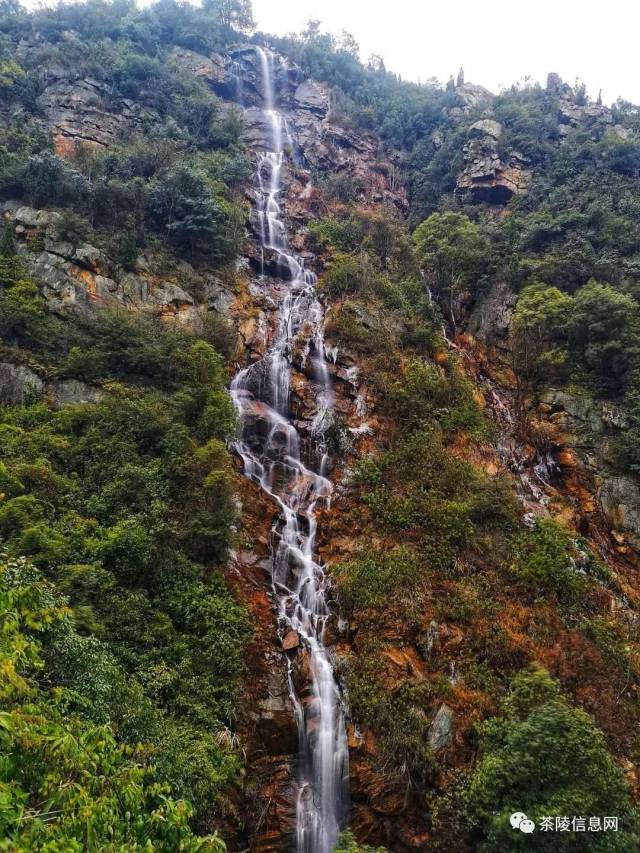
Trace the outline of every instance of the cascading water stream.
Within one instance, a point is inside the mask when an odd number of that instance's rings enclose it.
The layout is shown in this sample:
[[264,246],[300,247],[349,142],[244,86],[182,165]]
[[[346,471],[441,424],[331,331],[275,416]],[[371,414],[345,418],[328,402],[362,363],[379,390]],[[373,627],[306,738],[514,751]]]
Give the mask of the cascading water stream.
[[[282,273],[282,295],[278,309],[278,326],[272,345],[264,357],[239,372],[232,381],[231,394],[241,420],[242,436],[235,447],[243,461],[245,475],[259,483],[280,509],[272,530],[271,574],[281,629],[296,632],[309,661],[310,686],[298,696],[290,663],[287,678],[299,735],[298,788],[296,811],[298,853],[331,853],[346,815],[348,795],[348,752],[343,711],[329,653],[323,641],[328,614],[326,573],[315,557],[317,507],[329,504],[333,486],[327,478],[322,434],[333,400],[323,338],[324,312],[315,292],[316,275],[305,270],[301,259],[287,252],[287,236],[280,209],[281,175],[284,155],[282,143],[284,118],[276,108],[273,55],[257,47],[262,75],[265,117],[273,147],[258,154],[256,196],[262,250],[276,251]],[[311,430],[312,437],[303,460],[300,436],[291,422],[289,404],[293,341],[301,332],[306,342],[305,372],[312,385],[318,406]]]

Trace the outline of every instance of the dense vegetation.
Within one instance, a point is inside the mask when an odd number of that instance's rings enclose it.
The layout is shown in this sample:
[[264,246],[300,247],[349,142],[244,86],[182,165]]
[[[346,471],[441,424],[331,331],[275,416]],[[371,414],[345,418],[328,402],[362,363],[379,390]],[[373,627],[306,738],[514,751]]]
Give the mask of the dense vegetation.
[[[115,309],[72,318],[51,312],[17,252],[13,228],[7,227],[0,248],[0,337],[3,360],[23,365],[54,388],[68,380],[92,383],[91,402],[65,404],[53,394],[27,390],[22,405],[0,406],[0,537],[2,541],[3,745],[1,833],[6,849],[123,850],[218,850],[224,845],[209,834],[232,807],[230,794],[241,778],[242,759],[233,732],[236,683],[251,630],[247,614],[229,593],[222,572],[236,515],[231,460],[225,445],[235,430],[235,415],[227,393],[225,359],[235,347],[234,335],[219,321],[206,322],[200,338],[148,316]],[[215,96],[192,76],[181,74],[166,58],[176,44],[203,50],[224,47],[249,20],[239,4],[211,4],[202,10],[168,4],[140,12],[132,4],[95,2],[84,7],[70,5],[29,15],[13,3],[2,3],[1,98],[7,111],[20,104],[20,114],[0,130],[0,196],[59,210],[56,239],[66,244],[98,246],[125,273],[143,252],[182,272],[181,285],[194,293],[200,279],[191,266],[179,267],[179,258],[222,271],[237,255],[245,215],[240,200],[247,167],[237,113],[221,113]],[[117,97],[133,99],[156,117],[138,136],[108,151],[80,148],[70,160],[54,153],[50,137],[41,129],[38,99],[46,84],[44,67],[58,67],[73,78],[84,75],[110,87]],[[46,236],[43,229],[28,247],[37,252]]]
[[[516,808],[535,818],[560,813],[619,815],[622,830],[616,837],[588,835],[589,850],[627,851],[638,845],[638,817],[616,758],[638,758],[640,656],[633,621],[615,617],[630,593],[587,540],[562,523],[545,517],[523,525],[511,478],[491,470],[495,428],[481,407],[462,360],[442,339],[463,329],[469,308],[496,282],[518,294],[509,336],[521,410],[550,385],[564,385],[619,407],[629,425],[612,450],[612,464],[623,472],[640,473],[640,150],[637,109],[620,101],[609,116],[561,124],[560,101],[578,109],[589,103],[582,89],[518,86],[479,108],[463,110],[455,83],[413,85],[386,71],[378,57],[363,65],[352,37],[333,38],[312,21],[302,34],[280,39],[255,33],[247,0],[205,0],[201,7],[164,0],[141,10],[128,0],[96,0],[28,13],[11,0],[0,4],[0,198],[57,210],[56,240],[69,246],[96,245],[113,263],[119,282],[149,264],[205,304],[211,275],[232,283],[247,214],[244,192],[250,169],[239,112],[222,105],[206,85],[173,61],[175,47],[210,55],[245,37],[271,44],[332,89],[332,121],[378,136],[401,151],[411,206],[407,222],[394,210],[362,203],[361,187],[343,173],[314,176],[324,205],[304,236],[321,269],[319,290],[331,304],[326,337],[353,354],[375,399],[381,439],[374,453],[353,463],[344,485],[354,511],[330,522],[350,540],[351,551],[331,568],[339,610],[357,628],[343,674],[353,715],[377,740],[375,767],[417,809],[435,843],[489,851],[578,849],[575,834],[515,838],[507,817]],[[224,566],[238,517],[228,444],[237,426],[225,386],[236,333],[211,314],[198,334],[175,323],[122,309],[72,313],[49,309],[42,282],[29,273],[24,253],[37,254],[52,236],[37,226],[21,244],[10,225],[0,243],[0,360],[30,371],[47,384],[0,408],[0,850],[221,850],[215,829],[235,813],[234,787],[242,783],[242,756],[234,733],[237,687],[252,626],[225,583]],[[135,101],[143,116],[127,143],[57,153],[41,118],[48,74],[104,85],[122,103]],[[512,199],[506,217],[454,189],[469,126],[487,109],[504,127],[501,149],[520,152],[534,172],[528,194]],[[462,737],[448,745],[444,763],[430,739],[434,716],[443,705],[453,708]],[[333,452],[351,453],[354,437],[338,417],[328,438]],[[68,402],[57,391],[68,381],[86,383],[91,402]],[[370,852],[345,833],[336,853]]]
[[[414,231],[413,241],[389,211],[381,218],[354,202],[337,201],[331,214],[312,223],[309,236],[326,266],[319,287],[333,299],[327,333],[354,353],[378,396],[376,414],[383,419],[384,451],[358,461],[349,476],[351,510],[335,526],[350,538],[349,556],[331,567],[341,611],[357,629],[344,675],[351,712],[376,737],[375,766],[399,800],[416,801],[417,822],[425,819],[422,795],[429,802],[425,824],[432,832],[434,849],[539,849],[577,849],[579,837],[515,836],[507,818],[519,809],[538,822],[546,814],[619,813],[624,816],[624,831],[615,837],[587,840],[592,849],[626,850],[638,842],[638,824],[625,781],[592,717],[580,709],[581,678],[568,671],[577,666],[583,677],[600,685],[638,683],[637,648],[629,631],[608,615],[609,595],[621,592],[618,580],[587,542],[550,518],[541,518],[523,529],[509,480],[486,474],[478,465],[484,447],[496,437],[455,352],[443,352],[440,326],[444,317],[452,333],[463,320],[469,289],[480,293],[503,268],[493,225],[461,211],[432,212]],[[614,393],[607,384],[632,368],[637,309],[631,296],[590,281],[573,294],[532,282],[523,287],[514,319],[514,359],[524,387],[552,362],[578,366],[564,377],[602,394]],[[429,735],[439,707],[453,707],[467,742],[450,746],[449,761],[473,766],[446,783]],[[537,663],[557,642],[569,658],[563,672],[564,695]],[[562,355],[544,357],[544,345],[555,328],[545,315],[568,327]],[[640,711],[635,699],[628,700],[616,740]],[[608,339],[613,328],[628,330],[619,345]],[[620,694],[608,698],[613,716],[621,712]],[[570,750],[576,762],[546,760],[545,756],[564,756]],[[533,694],[526,708],[513,697]],[[582,649],[582,661],[573,660],[572,646]],[[426,293],[418,268],[438,301]],[[587,703],[590,711],[604,711],[601,703]],[[449,639],[443,654],[441,625]],[[545,776],[531,769],[544,763]]]
[[127,676],[103,643],[80,633],[68,601],[30,562],[1,555],[0,560],[0,623],[2,630],[2,678],[0,684],[2,762],[0,824],[1,850],[144,850],[224,851],[224,844],[216,837],[195,837],[189,828],[192,807],[185,801],[172,799],[165,772],[154,767],[152,746],[117,744],[110,720],[115,709],[114,700],[127,702],[120,712],[154,717],[139,685],[127,685]]
[[[55,696],[52,726],[60,712],[79,716],[77,725],[111,726],[101,737],[117,738],[125,745],[146,744],[161,783],[192,802],[197,824],[207,825],[218,794],[237,777],[240,764],[228,727],[233,713],[233,691],[249,629],[246,613],[232,600],[216,567],[224,558],[235,513],[231,484],[232,470],[224,442],[234,429],[234,414],[224,387],[222,360],[210,344],[160,325],[157,321],[105,313],[72,326],[46,312],[42,298],[15,257],[2,256],[3,269],[15,268],[15,280],[6,280],[2,297],[2,337],[6,353],[54,376],[79,375],[101,384],[97,402],[58,407],[34,394],[24,404],[1,408],[3,457],[0,467],[0,534],[11,560],[25,554],[34,568],[24,567],[24,578],[10,581],[30,597],[32,584],[64,615],[68,597],[74,612],[39,639],[37,662],[43,669],[41,688]],[[26,804],[34,816],[54,805],[36,797]],[[99,827],[93,843],[99,846],[105,827]]]
[[[637,842],[638,818],[630,811],[627,791],[622,772],[611,759],[601,734],[587,715],[569,705],[545,670],[533,667],[516,674],[504,702],[504,717],[485,722],[480,728],[480,758],[472,777],[460,790],[459,809],[480,842],[477,849],[485,851],[515,850],[559,851],[580,849],[603,851],[624,851],[632,849]],[[576,815],[619,815],[624,829],[609,837],[592,833],[581,840],[575,832],[562,833],[538,832],[532,837],[514,833],[509,820],[514,811],[522,811],[539,826],[544,817],[559,810]],[[486,835],[477,832],[479,826],[486,826]]]
[[[108,3],[98,0],[81,8],[71,4],[29,15],[9,1],[0,6],[3,36],[0,45],[0,62],[7,68],[0,94],[7,107],[17,102],[22,108],[0,135],[0,198],[21,198],[37,207],[46,204],[72,208],[71,236],[86,237],[92,230],[126,267],[155,236],[165,238],[176,251],[191,258],[199,254],[218,264],[233,259],[238,250],[244,216],[239,202],[241,184],[248,170],[239,141],[241,121],[237,112],[221,113],[217,99],[196,77],[183,73],[171,62],[170,50],[179,45],[205,51],[223,47],[238,34],[228,23],[227,4],[212,3],[202,10],[169,2],[141,11],[131,3]],[[53,152],[50,139],[37,122],[43,111],[38,99],[49,81],[41,69],[51,64],[73,80],[82,75],[108,87],[112,97],[126,99],[133,95],[144,115],[141,134],[120,148],[98,153],[88,146],[78,150],[71,162]],[[27,51],[16,51],[17,42],[36,38]]]
[[[273,42],[316,78],[327,81],[336,90],[332,99],[336,121],[364,129],[373,128],[389,143],[406,152],[412,224],[417,227],[418,258],[441,301],[445,318],[455,327],[464,297],[482,292],[492,279],[504,280],[522,294],[513,330],[516,369],[526,392],[532,382],[577,382],[594,394],[621,400],[630,417],[630,432],[620,445],[618,463],[623,470],[638,467],[639,321],[640,267],[639,190],[640,156],[637,108],[619,100],[611,113],[596,113],[568,124],[560,118],[563,105],[583,107],[589,103],[584,87],[573,89],[552,79],[546,89],[536,84],[509,89],[485,105],[462,112],[453,79],[443,88],[435,81],[418,86],[388,73],[379,59],[373,56],[365,67],[359,60],[357,43],[346,34],[339,40],[321,31],[318,22],[311,22],[303,34]],[[493,212],[475,204],[468,194],[454,192],[469,126],[481,115],[491,114],[504,128],[501,151],[517,150],[533,169],[533,180],[528,193],[511,201],[509,217],[495,219]]]

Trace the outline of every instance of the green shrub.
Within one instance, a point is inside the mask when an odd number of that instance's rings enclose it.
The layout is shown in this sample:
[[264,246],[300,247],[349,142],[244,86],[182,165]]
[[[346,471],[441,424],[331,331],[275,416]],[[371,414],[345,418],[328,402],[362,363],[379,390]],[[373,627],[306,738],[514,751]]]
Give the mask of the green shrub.
[[443,368],[414,358],[410,360],[401,375],[382,377],[384,394],[383,407],[407,429],[411,429],[434,422],[447,433],[463,430],[479,438],[486,434],[488,426],[474,397],[471,385],[454,362],[450,361]]
[[320,285],[322,290],[332,297],[337,298],[357,294],[365,287],[366,277],[366,269],[363,269],[363,261],[366,266],[366,260],[349,254],[339,253],[335,257],[326,273],[322,276]]
[[587,578],[576,548],[569,536],[551,519],[541,518],[536,521],[535,528],[517,539],[514,546],[515,556],[513,571],[534,595],[554,593],[559,600],[568,604],[577,603],[587,587]]
[[346,563],[332,567],[332,574],[335,578],[338,586],[341,605],[349,609],[374,608],[381,605],[390,598],[409,596],[421,577],[423,569],[419,559],[409,549],[399,546],[388,552],[380,551],[369,551]]
[[349,831],[344,831],[340,836],[333,853],[386,853],[386,849],[382,847],[375,848],[365,845],[359,845],[356,841],[353,833]]
[[590,280],[577,294],[568,322],[569,348],[574,362],[579,370],[584,370],[590,383],[598,390],[606,393],[617,394],[625,390],[628,384],[630,372],[640,356],[640,310],[637,303],[631,296],[618,292],[610,286]]
[[378,642],[369,643],[364,647],[360,647],[358,657],[349,667],[346,680],[350,704],[356,719],[374,732],[380,743],[379,769],[397,782],[421,788],[435,779],[436,766],[433,753],[428,744],[428,733],[435,704],[432,685],[428,682],[414,683],[404,683],[390,692],[385,678],[384,663],[384,647]]
[[[475,848],[486,852],[506,850],[569,851],[577,849],[600,851],[627,851],[635,848],[640,840],[640,825],[637,812],[632,806],[623,773],[609,754],[604,737],[587,714],[570,706],[559,693],[557,686],[544,670],[533,668],[516,675],[503,706],[504,716],[489,720],[480,727],[480,758],[472,774],[466,799],[466,816]],[[617,815],[621,829],[616,833],[535,832],[529,835],[514,831],[509,822],[510,814],[520,810],[537,824],[544,816],[592,816]]]
[[[0,471],[0,532],[11,554],[25,554],[70,597],[83,638],[73,625],[43,639],[49,681],[66,686],[61,707],[68,715],[82,714],[97,725],[109,724],[119,743],[147,742],[154,755],[157,777],[191,802],[198,825],[210,824],[223,790],[237,780],[241,761],[235,749],[220,746],[232,721],[234,688],[243,664],[242,651],[251,630],[245,610],[236,604],[214,568],[225,558],[235,514],[233,470],[225,442],[236,426],[233,406],[225,389],[226,374],[223,360],[210,344],[147,319],[104,311],[92,320],[79,320],[68,333],[67,342],[78,341],[61,368],[64,373],[103,382],[101,401],[53,409],[42,401],[0,410],[3,462]],[[56,364],[62,359],[54,341],[44,341],[43,353]],[[140,385],[135,389],[112,381],[131,372]]]
[[[3,722],[0,738],[3,753],[12,757],[3,767],[4,796],[0,813],[1,848],[7,850],[35,850],[54,849],[95,851],[115,847],[125,849],[152,848],[223,853],[225,848],[218,836],[196,837],[188,826],[193,810],[188,802],[172,799],[170,787],[159,780],[144,748],[118,746],[111,727],[94,723],[75,710],[70,713],[68,698],[71,688],[51,689],[42,646],[49,640],[62,647],[61,635],[75,638],[76,647],[87,642],[73,634],[73,624],[64,600],[24,560],[0,560],[0,664],[0,706]],[[98,663],[107,690],[113,689],[114,664],[93,654],[93,664]],[[87,674],[95,689],[99,683],[96,670],[89,668],[78,685],[85,690]],[[94,689],[93,708],[98,699]]]

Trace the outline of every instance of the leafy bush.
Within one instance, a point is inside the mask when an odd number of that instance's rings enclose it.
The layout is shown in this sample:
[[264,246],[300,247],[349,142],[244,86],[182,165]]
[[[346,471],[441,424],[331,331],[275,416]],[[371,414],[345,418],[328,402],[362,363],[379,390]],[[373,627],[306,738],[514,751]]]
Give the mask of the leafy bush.
[[328,270],[322,277],[320,286],[322,290],[332,297],[338,298],[359,293],[365,285],[366,279],[366,256],[361,258],[340,252],[335,257]]
[[527,285],[519,295],[511,324],[514,364],[519,375],[526,379],[545,378],[552,370],[557,373],[562,372],[567,356],[562,343],[566,344],[566,324],[572,308],[572,298],[557,289],[538,282],[534,282]]
[[422,568],[419,559],[411,551],[400,546],[390,551],[369,551],[349,562],[337,565],[331,569],[339,589],[341,605],[348,609],[376,608],[387,600],[398,595],[409,596],[422,574]]
[[[504,717],[489,720],[480,727],[480,759],[472,774],[466,800],[467,817],[478,851],[518,850],[567,851],[578,849],[601,851],[627,851],[638,845],[640,826],[637,812],[630,804],[629,793],[623,774],[610,755],[603,736],[586,713],[569,705],[559,693],[557,686],[543,669],[533,668],[520,673],[512,680],[511,691],[503,703]],[[569,815],[588,816],[618,815],[621,830],[614,834],[561,832],[555,833],[536,832],[530,835],[514,832],[508,819],[514,811],[522,811],[537,824],[544,816]]]
[[591,281],[578,291],[568,323],[569,347],[576,364],[582,368],[597,390],[615,394],[626,389],[630,371],[640,356],[640,310],[635,299],[608,286]]
[[[93,723],[78,713],[69,713],[67,698],[70,688],[54,689],[40,685],[45,665],[41,636],[61,631],[70,617],[64,601],[57,596],[50,586],[23,561],[3,558],[0,563],[0,587],[1,659],[0,700],[3,722],[0,738],[3,753],[12,757],[3,763],[2,780],[3,796],[0,818],[1,848],[7,850],[74,850],[139,849],[150,847],[160,850],[208,851],[222,853],[224,845],[217,836],[195,837],[188,825],[193,810],[187,802],[173,799],[170,788],[159,780],[144,748],[118,746],[109,726]],[[112,674],[103,668],[101,674],[109,679]],[[95,672],[89,673],[97,685]]]
[[459,308],[459,300],[465,289],[476,284],[486,270],[489,258],[489,245],[480,232],[476,224],[463,214],[451,212],[441,214],[434,213],[421,223],[416,229],[413,236],[418,260],[437,289],[439,294],[446,300],[448,307],[448,315],[455,329]]
[[[233,601],[215,567],[225,558],[235,511],[231,463],[224,442],[235,428],[235,413],[225,388],[226,375],[222,359],[210,344],[150,319],[109,312],[69,325],[46,314],[39,298],[30,293],[37,306],[36,320],[53,323],[53,331],[35,339],[32,323],[12,340],[40,351],[54,370],[104,384],[100,401],[54,410],[41,400],[0,410],[4,460],[1,471],[0,532],[11,555],[26,554],[72,601],[84,638],[73,627],[44,638],[44,654],[52,677],[68,687],[63,706],[101,725],[108,722],[120,743],[148,742],[155,754],[157,778],[190,800],[200,825],[208,822],[223,789],[238,778],[239,755],[220,746],[216,735],[231,724],[234,686],[242,667],[242,650],[250,631],[246,612]],[[132,377],[140,383],[137,389],[113,381]],[[78,341],[64,359],[64,345]],[[6,289],[11,297],[19,282]]]
[[448,433],[463,429],[474,436],[485,435],[488,427],[474,398],[471,386],[453,361],[448,361],[443,368],[414,358],[410,360],[400,376],[379,376],[384,394],[383,407],[408,430],[430,423],[437,423],[442,430]]
[[537,519],[534,530],[524,535],[515,542],[515,561],[512,571],[526,584],[533,594],[555,593],[559,600],[569,603],[577,601],[586,588],[587,580],[584,569],[578,558],[584,556],[579,554],[568,534],[564,531],[551,519]]
[[428,743],[428,734],[434,697],[432,687],[428,682],[403,684],[390,691],[385,676],[385,648],[378,641],[360,647],[358,659],[353,661],[347,672],[347,686],[351,707],[357,719],[373,731],[380,740],[380,768],[393,782],[422,788],[435,779],[435,760]]
[[385,853],[385,848],[380,847],[375,848],[365,845],[359,845],[356,841],[353,833],[349,831],[345,831],[340,836],[337,845],[334,849],[334,853]]

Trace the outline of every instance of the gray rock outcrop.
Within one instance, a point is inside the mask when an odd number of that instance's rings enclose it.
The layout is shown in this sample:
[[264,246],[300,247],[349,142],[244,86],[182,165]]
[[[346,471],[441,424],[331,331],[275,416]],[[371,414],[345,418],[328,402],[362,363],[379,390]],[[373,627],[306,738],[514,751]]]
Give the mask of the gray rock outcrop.
[[65,379],[56,381],[52,384],[51,395],[53,404],[55,408],[62,408],[69,405],[73,405],[98,402],[102,399],[103,395],[102,391],[98,388],[89,385],[77,379]]
[[615,449],[617,440],[628,425],[623,410],[609,402],[593,399],[588,393],[570,389],[550,389],[541,396],[541,404],[549,409],[548,420],[560,429],[594,483],[596,496],[603,514],[618,540],[628,539],[635,549],[640,548],[640,488],[637,479],[619,470],[615,463]]
[[151,110],[146,109],[128,99],[118,98],[110,87],[103,83],[90,78],[71,80],[65,75],[50,82],[36,101],[46,129],[51,132],[56,153],[62,156],[72,156],[79,146],[107,147],[142,130],[144,124],[150,121],[159,122],[159,116]]
[[476,108],[490,103],[494,96],[492,92],[482,86],[468,82],[464,82],[457,86],[455,90],[456,98],[461,110],[466,113]]
[[453,736],[453,731],[455,716],[454,712],[450,707],[443,703],[438,710],[429,729],[428,736],[428,743],[430,748],[435,752],[443,749],[452,744]]
[[467,322],[467,330],[477,338],[487,345],[495,345],[503,341],[505,348],[508,347],[508,334],[509,326],[517,300],[517,295],[507,283],[494,280],[488,290],[477,297]]
[[0,402],[6,405],[20,405],[25,403],[33,396],[41,393],[44,386],[42,379],[33,371],[25,366],[2,362],[0,366]]
[[464,166],[457,179],[457,191],[462,192],[470,191],[476,200],[499,205],[506,204],[514,194],[521,194],[527,191],[531,176],[525,159],[516,152],[504,152],[502,141],[504,130],[503,126],[493,119],[485,118],[473,123],[469,129],[467,141],[463,148]]

